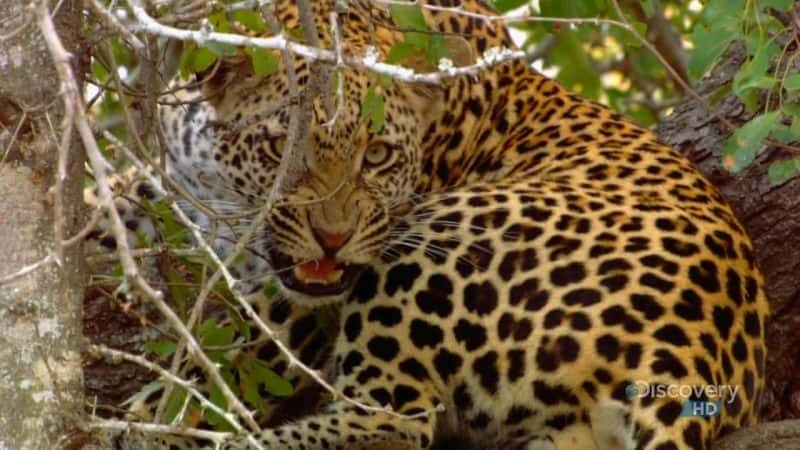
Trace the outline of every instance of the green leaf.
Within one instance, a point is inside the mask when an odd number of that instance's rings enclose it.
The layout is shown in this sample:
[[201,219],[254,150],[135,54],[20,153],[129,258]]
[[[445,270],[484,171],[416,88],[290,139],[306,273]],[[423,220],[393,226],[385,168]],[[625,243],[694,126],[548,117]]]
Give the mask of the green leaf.
[[262,48],[247,48],[244,52],[251,56],[251,62],[255,73],[259,76],[266,76],[275,73],[278,67],[278,60],[275,54],[271,50]]
[[[433,65],[437,64],[440,58],[449,57],[449,50],[442,36],[422,33],[417,33],[413,31],[404,31],[403,36],[403,45],[396,50],[393,56],[390,49],[390,58],[401,58],[394,62],[398,62],[413,54],[413,50],[423,50],[427,61]],[[395,25],[399,28],[406,30],[427,30],[428,28],[420,7],[416,5],[399,5],[395,4],[390,6],[390,13]]]
[[91,70],[92,74],[96,80],[102,83],[108,80],[108,73],[103,65],[99,60],[94,60],[91,65]]
[[181,75],[184,79],[188,77],[190,73],[202,72],[212,66],[217,61],[217,56],[214,52],[207,48],[197,47],[195,43],[190,43],[182,53],[180,62],[179,64]]
[[744,103],[746,111],[753,114],[757,113],[761,107],[761,97],[759,93],[760,91],[755,89],[746,90],[740,97],[740,100]]
[[725,145],[723,155],[723,166],[734,173],[737,173],[750,164],[754,159],[762,145],[762,141],[772,132],[780,115],[780,111],[773,111],[756,117],[734,132]]
[[264,289],[264,293],[265,295],[268,299],[272,299],[277,295],[279,294],[280,290],[277,284],[274,280],[270,280],[266,285]]
[[154,353],[158,355],[159,359],[164,359],[175,351],[177,347],[176,343],[172,341],[166,340],[154,340],[146,343],[145,345],[145,349],[150,352]]
[[194,72],[202,72],[209,68],[216,62],[218,55],[209,48],[205,47],[197,48],[191,53],[190,66]]
[[525,5],[529,3],[529,0],[494,0],[493,4],[499,13],[504,13]]
[[796,117],[794,118],[800,117],[800,104],[794,103],[785,103],[782,107],[783,114],[789,117]]
[[382,88],[387,89],[391,86],[394,80],[392,76],[387,74],[377,74],[378,82],[378,83]]
[[371,122],[370,129],[371,133],[376,133],[380,131],[384,124],[384,101],[383,96],[375,93],[374,87],[370,87],[365,97],[362,102],[362,116],[368,119]]
[[[226,346],[232,344],[235,331],[232,326],[224,326],[220,327],[215,324],[207,327],[206,326],[202,333],[202,346]],[[204,323],[212,323],[214,322],[210,319]]]
[[781,161],[773,162],[768,169],[768,176],[771,182],[775,184],[780,184],[796,176],[800,173],[800,157],[796,157],[791,159]]
[[164,381],[160,378],[149,383],[144,386],[136,393],[132,395],[122,403],[122,406],[127,406],[137,402],[145,399],[155,392],[164,388]]
[[623,43],[629,46],[634,47],[642,47],[642,42],[637,36],[646,38],[647,34],[647,24],[639,21],[631,20],[630,23],[636,32],[636,36],[634,33],[626,31],[622,34],[623,38]]
[[188,43],[185,47],[181,54],[179,64],[179,70],[181,78],[184,80],[188,79],[188,78],[191,73],[192,57],[193,50],[197,46],[193,43]]
[[789,144],[798,141],[800,137],[791,126],[786,125],[782,124],[777,124],[773,129],[770,136],[779,142]]
[[416,49],[420,50],[424,50],[428,47],[428,43],[430,35],[422,33],[412,32],[403,32],[403,42],[407,43]]
[[188,232],[174,217],[173,212],[167,204],[163,202],[145,202],[146,209],[154,214],[158,218],[155,222],[159,224],[159,233],[171,244],[179,244],[184,243],[188,236]]
[[780,50],[777,45],[758,36],[747,36],[748,49],[753,56],[747,62],[746,61],[735,75],[733,88],[738,97],[743,99],[748,90],[770,88],[775,84],[775,79],[769,72],[770,61]]
[[396,42],[390,49],[386,59],[386,63],[391,64],[395,64],[400,63],[408,58],[417,52],[418,48],[408,42]]
[[784,106],[782,109],[782,114],[787,117],[795,117],[790,126],[782,123],[779,123],[774,126],[770,137],[772,137],[780,142],[787,144],[798,142],[800,142],[800,117],[795,113],[790,112],[792,110]]
[[425,51],[426,59],[431,65],[436,66],[441,58],[449,58],[451,54],[446,42],[442,36],[436,35],[428,37]]
[[259,393],[258,382],[249,372],[244,370],[239,370],[239,381],[244,400],[254,408],[260,410],[264,407],[264,403]]
[[[215,427],[215,429],[222,431],[234,431],[233,427],[220,415],[211,410],[207,410],[205,413],[208,423]],[[223,410],[227,409],[227,402],[219,387],[215,383],[210,386],[208,399]],[[231,382],[234,380],[229,371],[221,371],[224,379],[234,392],[235,394],[239,391],[238,386]]]
[[234,18],[240,23],[250,30],[258,32],[266,30],[266,25],[259,14],[251,10],[239,10],[234,13]]
[[206,47],[216,55],[219,56],[230,56],[235,55],[237,51],[237,47],[229,44],[224,44],[213,42],[207,42]]
[[215,13],[214,13],[209,16],[209,22],[213,25],[214,31],[221,32],[225,33],[230,32],[230,25],[228,21],[227,13],[224,11],[220,11]]
[[709,0],[702,11],[701,18],[696,22],[692,31],[692,40],[694,48],[690,55],[688,67],[691,76],[698,78],[705,74],[734,40],[742,38],[742,30],[744,18],[742,14],[746,9],[746,0]]
[[275,396],[282,397],[287,397],[292,395],[293,391],[293,386],[289,382],[278,375],[265,364],[258,360],[253,360],[252,374],[258,382],[262,383],[266,391]]
[[649,17],[647,18],[653,17],[657,10],[655,0],[642,0],[641,5],[645,13],[646,17]]
[[298,27],[294,27],[286,30],[286,34],[289,38],[291,40],[298,42],[305,42],[304,32],[303,32],[302,28]]
[[594,99],[600,97],[601,81],[599,76],[583,47],[583,43],[579,36],[574,30],[562,29],[557,38],[557,42],[549,54],[547,63],[569,69],[559,71],[558,80],[568,88]]
[[789,91],[793,91],[800,90],[800,74],[795,74],[788,76],[784,79],[782,84],[783,88]]
[[688,70],[693,77],[699,78],[705,74],[714,64],[731,43],[738,36],[738,24],[734,23],[729,27],[722,26],[708,27],[701,24],[696,25],[692,34],[692,40],[695,46],[689,57]]
[[394,22],[397,27],[418,30],[426,30],[427,26],[421,8],[417,5],[412,4],[404,5],[392,4],[389,8],[390,14]]
[[541,16],[554,17],[579,18],[582,17],[597,17],[606,6],[604,1],[589,1],[585,0],[581,1],[549,0],[539,0]]
[[784,12],[789,10],[793,4],[795,0],[759,0],[758,4],[760,8],[774,8],[780,11]]
[[190,285],[185,278],[185,274],[180,271],[173,265],[168,265],[166,268],[166,276],[168,283],[168,288],[170,293],[170,297],[177,300],[178,304],[178,310],[183,310],[184,308],[186,299],[191,298],[191,293],[189,285]]
[[189,393],[182,387],[178,386],[174,386],[168,399],[164,414],[165,418],[168,422],[172,422],[176,418],[183,408],[186,397]]

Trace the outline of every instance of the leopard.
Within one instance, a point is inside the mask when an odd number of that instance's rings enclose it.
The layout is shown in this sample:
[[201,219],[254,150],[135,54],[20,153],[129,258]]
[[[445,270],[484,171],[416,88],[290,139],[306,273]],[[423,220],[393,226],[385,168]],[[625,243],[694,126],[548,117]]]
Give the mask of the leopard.
[[[332,304],[338,306],[339,328],[333,341],[331,379],[340,395],[324,411],[260,431],[255,437],[265,449],[369,448],[387,444],[427,450],[457,436],[483,448],[538,449],[709,449],[714,439],[755,422],[765,376],[764,332],[770,309],[751,242],[726,200],[683,155],[663,144],[650,131],[602,105],[570,92],[517,57],[433,84],[396,80],[385,86],[362,67],[336,67],[344,91],[334,109],[322,101],[315,102],[300,167],[291,177],[276,177],[291,121],[288,106],[230,133],[208,133],[204,162],[188,166],[208,174],[184,177],[189,185],[210,176],[222,199],[237,197],[249,203],[273,199],[260,240],[265,264],[289,302],[310,309]],[[393,22],[389,2],[349,1],[343,14],[331,0],[311,5],[318,24],[338,14],[341,50],[352,57],[377,52],[385,58],[407,33]],[[273,75],[255,76],[233,60],[204,86],[214,121],[232,124],[264,103],[292,94],[283,61]],[[458,38],[474,33],[505,41],[489,6],[480,1],[432,0],[417,2],[430,28],[453,37],[446,42],[454,56],[475,49],[460,66],[487,60],[497,52],[479,37],[475,46]],[[382,95],[385,121],[377,131],[365,118],[363,98],[375,91]],[[286,0],[269,5],[287,29],[300,27],[298,6]],[[290,63],[300,89],[306,89],[313,64],[294,56]],[[709,418],[686,409],[699,404],[721,408]],[[331,49],[338,43],[324,26],[318,38]],[[238,438],[224,448],[249,448],[250,441]],[[685,387],[691,388],[689,397],[673,394]],[[185,132],[184,143],[197,137]]]
[[[159,119],[166,146],[166,178],[173,187],[177,186],[180,195],[173,197],[193,223],[212,241],[215,252],[223,258],[231,253],[242,229],[248,225],[247,220],[213,220],[204,210],[219,215],[231,215],[261,207],[264,194],[272,182],[280,155],[279,147],[253,148],[254,132],[264,134],[264,128],[258,123],[244,127],[242,136],[217,133],[226,118],[234,122],[269,108],[268,98],[244,96],[244,103],[219,95],[219,86],[229,84],[228,74],[220,75],[231,67],[214,67],[217,76],[204,83],[205,74],[199,74],[188,82],[179,76],[171,82],[169,89],[159,100]],[[270,270],[263,257],[248,244],[243,259],[229,268],[240,282],[239,286],[264,324],[276,331],[277,337],[306,367],[325,372],[331,348],[335,310],[327,311],[291,303],[282,298],[266,298],[263,291],[269,283]],[[280,352],[273,339],[263,335],[261,328],[247,317],[245,312],[228,304],[227,314],[210,311],[220,327],[233,326],[246,328],[237,330],[237,338],[245,349],[238,358],[246,359],[253,356],[292,385],[294,393],[290,399],[280,399],[262,392],[265,405],[255,411],[254,418],[262,427],[285,421],[321,403],[319,386]],[[156,214],[152,212],[152,205],[166,200],[151,183],[155,170],[140,171],[131,169],[108,178],[115,196],[115,207],[128,231],[128,246],[137,248],[144,243],[165,244],[169,237],[162,235]],[[164,400],[170,394],[148,386],[149,395],[134,402],[127,409],[127,417],[139,421],[158,421],[198,428],[213,428],[207,411],[192,405],[183,413],[183,420],[163,416]],[[479,52],[491,47],[514,45],[506,29],[498,27],[485,27],[478,19],[466,30],[451,31],[451,25],[438,18],[440,31],[458,34],[460,40]],[[223,168],[217,155],[229,146],[245,157],[250,152],[260,152],[258,182],[243,188],[239,173],[230,170],[239,163],[234,159]],[[85,242],[85,252],[90,258],[116,252],[117,245],[107,218],[103,217]],[[186,356],[178,374],[195,383],[200,391],[208,393],[212,386],[193,361]],[[142,260],[151,280],[164,285],[167,281],[160,278],[159,269],[146,266],[156,264],[152,258]],[[156,439],[158,448],[194,446],[179,439]],[[99,208],[97,187],[85,189],[84,202],[94,208]],[[101,264],[89,268],[103,280],[108,276],[109,268]],[[100,285],[105,294],[118,288],[112,283],[92,281],[91,286]],[[472,11],[486,13],[491,11],[481,1],[471,6]],[[427,11],[426,16],[435,18],[443,14]],[[159,323],[160,328],[169,328],[169,323]]]

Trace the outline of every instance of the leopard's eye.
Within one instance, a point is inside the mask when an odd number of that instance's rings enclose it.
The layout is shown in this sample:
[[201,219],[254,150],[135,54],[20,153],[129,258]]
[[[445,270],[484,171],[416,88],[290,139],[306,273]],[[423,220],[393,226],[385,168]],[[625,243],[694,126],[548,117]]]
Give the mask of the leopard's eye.
[[391,154],[391,149],[387,145],[383,144],[374,144],[367,148],[364,154],[364,160],[365,166],[376,167],[386,162],[389,158]]

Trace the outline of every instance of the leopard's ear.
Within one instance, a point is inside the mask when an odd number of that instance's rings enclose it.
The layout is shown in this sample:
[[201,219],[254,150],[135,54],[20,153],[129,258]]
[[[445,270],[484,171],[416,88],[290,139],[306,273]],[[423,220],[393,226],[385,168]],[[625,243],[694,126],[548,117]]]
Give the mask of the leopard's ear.
[[216,107],[219,100],[221,99],[226,88],[232,84],[242,80],[252,77],[254,74],[250,60],[242,54],[237,53],[236,55],[228,56],[221,58],[214,64],[203,72],[198,72],[195,76],[197,80],[204,80],[202,87],[205,96],[212,105]]

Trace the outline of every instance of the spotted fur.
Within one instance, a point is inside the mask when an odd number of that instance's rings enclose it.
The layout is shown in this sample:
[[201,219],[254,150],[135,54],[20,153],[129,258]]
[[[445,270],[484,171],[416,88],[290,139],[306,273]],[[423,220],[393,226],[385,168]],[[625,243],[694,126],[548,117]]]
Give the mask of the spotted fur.
[[[304,306],[340,303],[341,326],[334,345],[335,385],[350,398],[418,417],[404,420],[388,414],[369,414],[346,402],[335,402],[323,413],[263,431],[257,438],[270,449],[324,449],[392,443],[427,449],[457,435],[485,448],[536,449],[631,449],[662,450],[708,449],[715,438],[753,421],[764,381],[764,323],[769,313],[761,276],[754,263],[752,245],[727,203],[688,161],[643,129],[607,108],[569,92],[518,60],[434,87],[395,82],[385,90],[385,126],[373,133],[360,111],[361,101],[374,83],[365,72],[345,70],[345,101],[333,127],[322,126],[333,117],[322,101],[315,107],[303,172],[272,186],[289,117],[286,109],[231,133],[209,132],[206,158],[191,168],[206,172],[239,201],[259,204],[272,191],[278,200],[268,216],[263,238],[264,252],[287,297]],[[231,63],[206,87],[215,121],[230,125],[290,92],[283,70],[259,79]],[[373,44],[384,54],[402,37],[379,2],[350,1],[341,23],[346,51],[359,55]],[[720,417],[681,417],[682,399],[632,396],[628,387],[639,380],[654,385],[738,385],[737,396],[724,399]],[[506,32],[464,15],[448,12],[425,15],[433,29],[503,41]],[[344,273],[338,283],[306,283],[301,279],[329,262]],[[278,2],[274,11],[291,29],[298,16],[290,2]],[[480,2],[439,0],[426,3],[487,11]],[[313,2],[317,21],[326,21],[333,2]],[[294,66],[300,80],[308,79],[308,63],[297,58]],[[487,41],[466,40],[479,55]],[[228,448],[246,448],[239,440]]]

